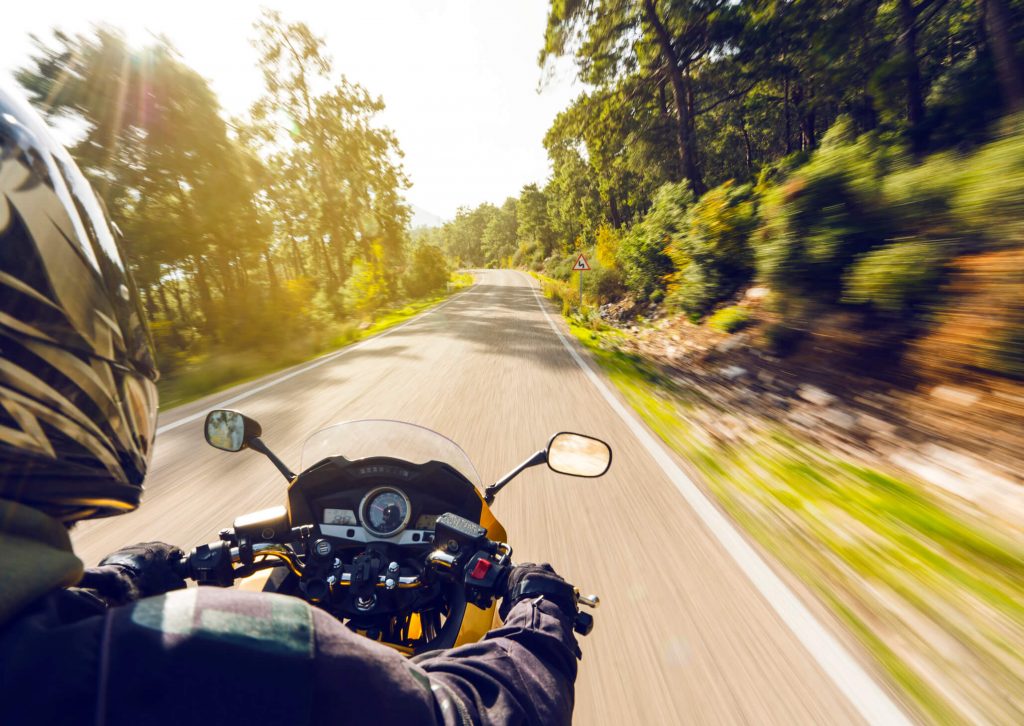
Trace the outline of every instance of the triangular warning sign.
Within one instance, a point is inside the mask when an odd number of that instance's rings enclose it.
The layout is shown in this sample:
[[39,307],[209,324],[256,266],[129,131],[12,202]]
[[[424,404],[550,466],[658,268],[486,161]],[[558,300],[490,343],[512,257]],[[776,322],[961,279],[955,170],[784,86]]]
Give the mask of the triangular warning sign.
[[580,254],[575,263],[572,269],[575,271],[587,271],[592,270],[588,263],[583,254]]

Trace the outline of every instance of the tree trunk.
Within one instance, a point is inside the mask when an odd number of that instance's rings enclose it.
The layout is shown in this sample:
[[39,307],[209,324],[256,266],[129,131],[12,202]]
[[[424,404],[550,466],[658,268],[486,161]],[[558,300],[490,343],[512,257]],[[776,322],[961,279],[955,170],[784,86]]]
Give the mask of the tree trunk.
[[816,146],[816,111],[813,100],[813,91],[808,94],[807,108],[801,113],[801,148],[805,151],[812,151]]
[[617,206],[614,195],[611,191],[609,194],[609,208],[610,220],[614,228],[620,227],[621,223]]
[[213,333],[216,316],[213,311],[212,298],[205,270],[205,262],[200,258],[193,259],[195,285],[199,295],[200,306],[205,322],[205,326],[208,333]]
[[266,251],[264,254],[268,278],[268,284],[271,296],[275,296],[278,289],[278,281],[276,272],[270,252]]
[[1010,19],[1008,9],[1004,0],[978,0],[978,8],[983,17],[983,23],[986,30],[988,43],[992,51],[998,78],[1008,112],[1024,111],[1024,74],[1016,54],[1013,41],[1010,35]]
[[924,104],[919,61],[917,53],[917,29],[916,25],[919,9],[914,7],[912,0],[900,0],[899,5],[901,21],[905,71],[905,77],[907,88],[907,114],[910,140],[913,152],[917,155],[923,152],[927,144],[926,132],[923,124],[924,118]]
[[679,156],[684,175],[694,193],[698,195],[703,192],[704,186],[697,166],[687,92],[677,55],[673,47],[670,35],[658,16],[653,0],[644,0],[645,17],[652,27],[657,37],[663,60],[663,64],[672,87],[673,99],[677,113],[676,131]]
[[151,320],[155,317],[156,311],[152,296],[150,286],[143,286],[143,296],[147,317]]
[[173,288],[177,306],[178,316],[180,320],[187,324],[190,322],[190,317],[186,305],[184,304],[181,292],[181,287],[180,280],[175,279]]
[[158,296],[164,317],[170,321],[173,317],[172,312],[167,299],[165,290],[163,285],[158,281],[156,285]]
[[753,175],[753,157],[752,146],[746,123],[745,124],[745,119],[741,114],[740,119],[740,127],[743,138],[745,147],[745,162],[748,175]]
[[783,105],[784,125],[784,138],[785,154],[788,155],[792,152],[790,115],[790,84],[788,74],[784,81]]
[[290,245],[294,261],[297,269],[296,276],[299,277],[306,277],[306,272],[302,256],[295,238],[290,236]]

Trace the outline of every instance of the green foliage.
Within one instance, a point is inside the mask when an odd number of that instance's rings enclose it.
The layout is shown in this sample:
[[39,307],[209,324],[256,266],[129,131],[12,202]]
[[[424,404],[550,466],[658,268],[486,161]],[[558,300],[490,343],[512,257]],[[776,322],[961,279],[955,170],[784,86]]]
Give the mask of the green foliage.
[[423,297],[436,293],[443,289],[449,278],[450,273],[447,261],[441,249],[435,245],[427,244],[421,244],[414,250],[408,267],[402,279],[402,285],[406,295],[414,298]]
[[708,320],[708,325],[712,328],[725,333],[733,333],[738,331],[745,327],[750,321],[750,313],[745,309],[735,306],[731,306],[719,310],[712,315]]
[[353,265],[352,272],[343,289],[343,296],[346,309],[363,317],[383,306],[390,297],[385,276],[385,257],[382,245],[374,243],[367,258],[358,258]]
[[981,147],[962,164],[962,173],[956,178],[956,187],[953,194],[952,212],[966,232],[981,235],[990,248],[1024,244],[1024,116],[1017,118],[1003,137]]
[[757,246],[759,273],[777,290],[792,297],[807,297],[834,303],[841,301],[843,277],[847,267],[858,257],[882,243],[888,230],[883,197],[880,192],[881,182],[893,159],[893,151],[868,134],[853,142],[847,141],[849,125],[839,123],[807,164],[797,170],[784,182],[766,195],[760,241]]
[[678,238],[685,228],[686,210],[693,201],[693,194],[685,183],[670,183],[662,186],[656,193],[651,208],[641,221],[632,228],[620,242],[617,258],[626,286],[641,299],[648,299],[656,291],[663,293],[669,276],[675,271],[672,262],[666,253],[666,247],[672,239]]
[[734,294],[739,287],[750,280],[754,267],[749,238],[756,224],[755,207],[749,186],[735,187],[731,181],[708,192],[689,208],[677,235],[670,238],[666,251],[677,271],[670,278],[670,300],[692,316],[701,315],[716,303]]
[[910,314],[921,308],[935,296],[948,252],[941,243],[919,240],[898,240],[884,247],[878,248],[860,257],[851,267],[846,277],[844,301],[856,303],[871,303],[878,309],[894,314]]

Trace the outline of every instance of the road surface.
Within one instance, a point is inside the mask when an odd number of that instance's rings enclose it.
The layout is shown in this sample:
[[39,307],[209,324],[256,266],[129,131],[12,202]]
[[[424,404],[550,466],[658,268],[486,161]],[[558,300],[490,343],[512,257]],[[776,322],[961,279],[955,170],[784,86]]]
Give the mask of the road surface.
[[143,507],[133,514],[79,526],[73,539],[87,566],[115,548],[135,541],[159,539],[188,547],[211,540],[239,514],[284,502],[285,481],[265,458],[253,452],[223,453],[206,446],[201,429],[203,411],[240,396],[232,405],[263,423],[264,439],[284,461],[297,468],[303,440],[314,431],[338,421],[363,418],[388,418],[412,421],[444,433],[465,448],[485,481],[493,481],[561,430],[577,430],[609,440],[615,452],[611,471],[602,479],[573,479],[539,468],[526,472],[499,494],[494,510],[507,528],[517,561],[550,561],[568,579],[602,597],[593,634],[582,642],[584,655],[577,686],[576,724],[772,723],[783,724],[862,723],[861,714],[784,621],[691,508],[654,457],[578,365],[554,331],[529,278],[515,271],[479,272],[477,285],[435,310],[303,372],[285,371],[164,413]]

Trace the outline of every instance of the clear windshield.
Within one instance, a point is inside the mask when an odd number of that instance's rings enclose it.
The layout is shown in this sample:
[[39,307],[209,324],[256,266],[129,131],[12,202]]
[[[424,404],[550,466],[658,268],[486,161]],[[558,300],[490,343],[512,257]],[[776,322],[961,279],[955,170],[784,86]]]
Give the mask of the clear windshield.
[[327,457],[342,456],[351,461],[375,457],[390,457],[418,464],[435,461],[447,464],[456,470],[477,487],[483,488],[478,474],[465,452],[451,440],[427,428],[408,423],[390,420],[359,420],[332,425],[313,434],[304,443],[301,459],[302,471]]

